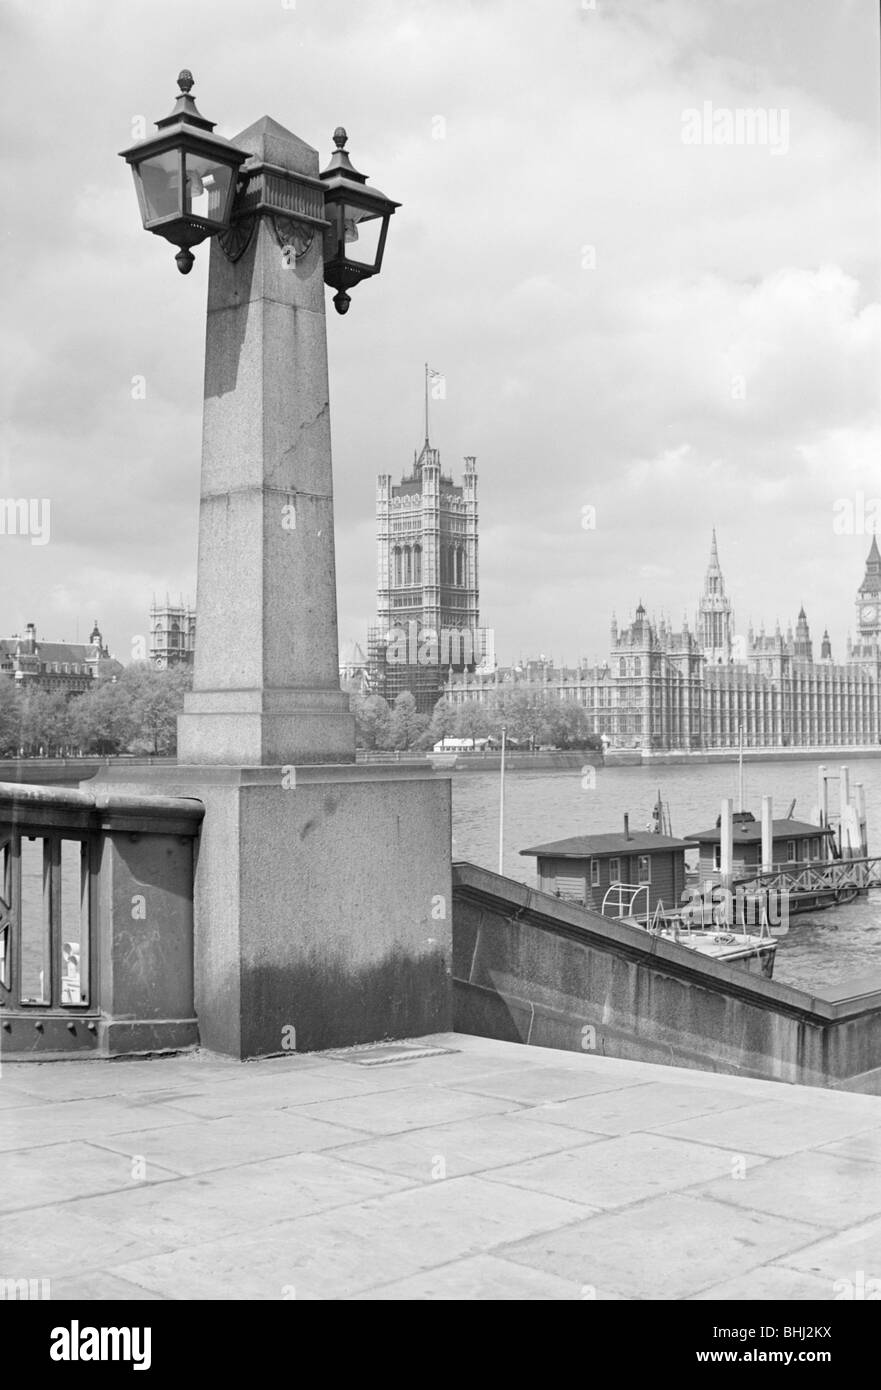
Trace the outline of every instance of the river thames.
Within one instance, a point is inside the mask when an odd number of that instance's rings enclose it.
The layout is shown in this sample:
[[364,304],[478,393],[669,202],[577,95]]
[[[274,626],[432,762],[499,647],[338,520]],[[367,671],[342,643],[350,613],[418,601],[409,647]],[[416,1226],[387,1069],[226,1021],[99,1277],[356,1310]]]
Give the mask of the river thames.
[[[739,797],[737,764],[598,768],[584,777],[579,770],[532,771],[508,768],[505,780],[505,874],[535,887],[535,858],[520,856],[521,849],[579,834],[603,833],[623,829],[623,814],[629,813],[631,830],[647,830],[658,791],[669,806],[673,834],[683,837],[714,824],[724,796]],[[881,889],[850,904],[792,918],[789,934],[779,940],[774,979],[822,996],[823,989],[875,973],[881,986]],[[499,772],[465,772],[453,773],[453,857],[496,870],[498,865]],[[762,794],[774,796],[774,818],[785,818],[794,798],[796,819],[815,820],[818,762],[769,762],[744,765],[744,807],[759,819]],[[856,783],[863,783],[866,798],[869,852],[881,853],[881,759],[849,759],[852,800]],[[829,808],[833,818],[838,815],[838,783],[831,783]],[[839,765],[829,760],[827,773],[838,774]]]

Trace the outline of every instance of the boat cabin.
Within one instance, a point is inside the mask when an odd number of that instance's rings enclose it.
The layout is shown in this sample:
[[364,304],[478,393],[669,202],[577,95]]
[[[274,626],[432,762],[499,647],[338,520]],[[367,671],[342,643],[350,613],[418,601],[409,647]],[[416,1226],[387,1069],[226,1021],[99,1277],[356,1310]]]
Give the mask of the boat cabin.
[[[792,868],[813,863],[825,863],[831,858],[835,835],[831,828],[824,829],[811,823],[787,818],[772,820],[773,866]],[[744,877],[762,869],[762,843],[761,822],[748,812],[734,814],[732,869],[734,878]],[[714,827],[696,832],[687,838],[699,848],[698,883],[719,882],[721,875],[721,816]]]
[[[647,889],[633,904],[633,911],[641,916],[651,914],[659,900],[669,910],[679,905],[683,899],[686,876],[685,854],[695,848],[689,841],[650,832],[625,832],[574,837],[522,850],[521,855],[537,857],[538,889],[569,901],[577,902],[599,912],[609,888],[618,883]],[[607,907],[607,915],[620,916],[616,903]]]

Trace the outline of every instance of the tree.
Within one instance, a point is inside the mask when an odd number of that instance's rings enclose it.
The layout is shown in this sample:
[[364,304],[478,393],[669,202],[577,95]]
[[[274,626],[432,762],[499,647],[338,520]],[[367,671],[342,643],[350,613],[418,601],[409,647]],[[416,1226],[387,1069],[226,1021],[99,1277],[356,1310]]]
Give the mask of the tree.
[[127,692],[120,677],[117,681],[100,681],[72,702],[71,715],[76,740],[84,752],[110,756],[127,749],[136,732],[136,726]]
[[414,747],[426,732],[430,722],[430,716],[418,713],[415,697],[408,690],[396,696],[389,723],[389,736],[392,747],[397,750],[406,750]]
[[47,755],[64,754],[68,751],[72,743],[76,742],[75,722],[72,716],[71,703],[59,692],[45,694],[41,703],[42,733],[42,741]]
[[130,704],[131,715],[135,728],[134,742],[153,755],[171,755],[176,751],[177,729],[177,717],[183,711],[184,695],[191,685],[191,672],[189,667],[177,666],[165,671],[159,670],[148,662],[138,662],[127,667],[117,683]]
[[475,739],[488,737],[492,731],[492,720],[487,709],[480,701],[471,700],[463,703],[458,710],[455,726],[455,736],[459,738],[467,738],[472,740],[472,745]]
[[3,674],[0,678],[0,754],[7,756],[17,756],[21,741],[21,717],[19,695],[14,678]]
[[374,751],[388,746],[390,713],[388,705],[384,698],[376,694],[368,694],[354,693],[350,699],[350,708],[355,717],[357,746],[366,750]]
[[504,722],[509,737],[518,743],[528,743],[533,746],[540,738],[547,702],[547,692],[540,687],[523,684],[508,690],[500,690],[496,698],[496,721],[499,728]]
[[426,731],[425,740],[428,747],[432,747],[443,739],[452,735],[455,727],[457,715],[457,707],[447,697],[443,697],[437,701],[432,714],[430,723]]
[[38,688],[31,686],[20,691],[18,703],[20,720],[19,729],[19,742],[26,755],[37,756],[48,753],[47,742],[47,729],[50,718],[50,696]]

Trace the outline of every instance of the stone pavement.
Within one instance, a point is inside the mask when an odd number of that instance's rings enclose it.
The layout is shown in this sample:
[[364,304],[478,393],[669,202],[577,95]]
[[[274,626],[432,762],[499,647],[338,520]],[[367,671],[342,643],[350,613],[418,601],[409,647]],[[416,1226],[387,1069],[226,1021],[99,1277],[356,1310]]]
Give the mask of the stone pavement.
[[242,1064],[202,1054],[160,1060],[5,1065],[0,1083],[0,1279],[50,1279],[53,1299],[836,1299],[865,1297],[881,1277],[881,1099],[520,1046],[449,1033],[410,1046],[451,1050],[414,1058],[370,1065],[370,1052],[296,1056]]

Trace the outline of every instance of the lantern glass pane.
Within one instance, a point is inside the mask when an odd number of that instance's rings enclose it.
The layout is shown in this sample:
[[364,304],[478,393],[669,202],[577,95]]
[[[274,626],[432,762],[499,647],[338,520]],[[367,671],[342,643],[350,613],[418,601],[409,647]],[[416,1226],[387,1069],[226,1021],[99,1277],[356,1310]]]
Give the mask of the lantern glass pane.
[[142,190],[145,220],[149,222],[176,215],[180,212],[180,156],[178,150],[170,150],[144,160],[137,166]]
[[231,168],[209,157],[188,152],[185,158],[186,178],[184,211],[206,220],[224,224],[232,173]]
[[364,266],[374,266],[376,261],[383,219],[371,211],[367,212],[351,204],[342,203],[325,206],[325,216],[331,224],[326,233],[326,256],[334,257],[341,252],[345,259]]

